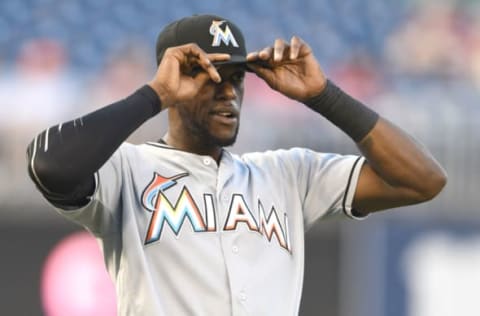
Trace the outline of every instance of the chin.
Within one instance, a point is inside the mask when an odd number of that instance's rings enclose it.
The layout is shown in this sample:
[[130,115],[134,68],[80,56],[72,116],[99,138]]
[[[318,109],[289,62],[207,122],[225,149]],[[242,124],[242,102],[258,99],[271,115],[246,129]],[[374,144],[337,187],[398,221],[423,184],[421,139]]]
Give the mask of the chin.
[[236,133],[233,137],[227,138],[219,138],[215,137],[214,140],[214,141],[218,146],[225,147],[232,146],[236,141],[237,134],[236,136]]
[[237,128],[226,133],[211,133],[210,136],[212,142],[218,146],[225,147],[232,146],[236,141],[239,129],[237,125]]

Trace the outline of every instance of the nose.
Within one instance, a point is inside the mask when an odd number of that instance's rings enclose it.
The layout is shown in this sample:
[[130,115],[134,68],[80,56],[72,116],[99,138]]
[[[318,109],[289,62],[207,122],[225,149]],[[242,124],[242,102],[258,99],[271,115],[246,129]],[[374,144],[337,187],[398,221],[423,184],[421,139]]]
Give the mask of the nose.
[[233,100],[237,98],[237,92],[234,86],[231,82],[227,81],[225,81],[218,84],[217,83],[216,91],[216,95],[218,99],[225,100]]

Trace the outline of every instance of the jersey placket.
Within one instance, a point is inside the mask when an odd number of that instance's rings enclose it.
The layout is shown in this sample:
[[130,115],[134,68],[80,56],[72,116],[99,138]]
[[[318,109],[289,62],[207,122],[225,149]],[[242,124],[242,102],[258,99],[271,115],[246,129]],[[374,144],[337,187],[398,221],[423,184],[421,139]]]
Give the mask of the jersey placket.
[[233,316],[239,316],[248,315],[244,305],[247,299],[246,292],[235,279],[239,273],[235,266],[236,258],[239,254],[240,250],[238,245],[234,241],[236,233],[232,232],[225,232],[227,214],[230,207],[232,191],[230,192],[228,183],[232,180],[234,167],[234,162],[228,152],[224,152],[221,162],[217,165],[211,157],[203,157],[203,163],[210,168],[215,169],[217,182],[215,195],[217,210],[215,213],[219,238],[221,246],[221,251],[227,274],[227,279],[225,281],[230,291],[231,301],[231,312]]
[[226,219],[232,203],[232,193],[231,188],[235,187],[236,191],[240,187],[231,185],[233,180],[233,172],[235,168],[234,161],[229,153],[224,152],[221,162],[218,169],[217,180],[217,190],[216,195],[218,208],[217,217],[219,225],[219,235],[222,247],[226,271],[227,271],[229,288],[230,288],[232,307],[232,315],[236,316],[243,315],[248,315],[247,310],[248,294],[239,280],[239,274],[241,277],[242,273],[237,267],[238,257],[242,255],[242,250],[237,241],[238,233],[231,231],[225,231]]

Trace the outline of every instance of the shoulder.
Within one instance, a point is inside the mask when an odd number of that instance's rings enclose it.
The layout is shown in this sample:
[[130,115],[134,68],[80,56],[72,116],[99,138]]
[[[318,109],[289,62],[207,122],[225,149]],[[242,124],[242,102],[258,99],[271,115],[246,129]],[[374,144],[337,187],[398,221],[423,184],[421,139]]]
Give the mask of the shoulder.
[[306,159],[311,159],[315,157],[328,156],[332,154],[321,153],[305,148],[295,147],[288,149],[283,149],[271,150],[263,152],[257,152],[247,153],[240,156],[240,159],[248,163],[252,163],[277,162],[277,163],[284,162],[284,163],[291,162],[291,163],[296,162],[303,161]]
[[161,144],[154,143],[149,142],[141,144],[134,144],[125,142],[120,145],[117,151],[117,153],[123,156],[149,155],[157,155],[165,151],[168,147]]
[[262,152],[254,152],[244,154],[238,157],[244,164],[253,165],[261,167],[270,167],[280,169],[301,169],[305,170],[326,169],[336,165],[347,165],[352,164],[360,157],[356,155],[344,155],[336,153],[329,153],[319,152],[305,148],[296,147],[288,149],[281,149]]
[[140,150],[141,152],[140,145],[136,145],[131,143],[125,142],[123,142],[117,149],[113,154],[112,157],[114,159],[121,159],[129,156],[139,152]]
[[234,156],[239,163],[248,166],[249,168],[270,169],[282,170],[297,169],[302,163],[309,159],[308,157],[312,151],[304,148],[292,148],[290,149],[284,149],[270,150],[262,152],[252,152],[243,154],[239,156]]
[[134,144],[126,142],[123,142],[112,155],[109,160],[109,162],[115,165],[122,165],[126,164],[127,165],[140,159],[155,155],[154,154],[155,148],[150,149],[151,146],[146,146],[143,144]]

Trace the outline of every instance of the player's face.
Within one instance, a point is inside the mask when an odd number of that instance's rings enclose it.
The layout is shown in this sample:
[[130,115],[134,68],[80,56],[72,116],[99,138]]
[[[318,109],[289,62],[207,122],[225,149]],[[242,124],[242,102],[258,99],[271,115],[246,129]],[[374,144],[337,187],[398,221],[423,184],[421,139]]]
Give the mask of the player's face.
[[217,84],[211,81],[206,84],[192,103],[176,105],[178,112],[182,121],[183,128],[187,130],[187,134],[201,144],[209,146],[218,146],[222,147],[232,145],[235,141],[239,130],[240,110],[244,92],[244,80],[245,72],[243,67],[238,65],[224,65],[216,67],[223,81]]

